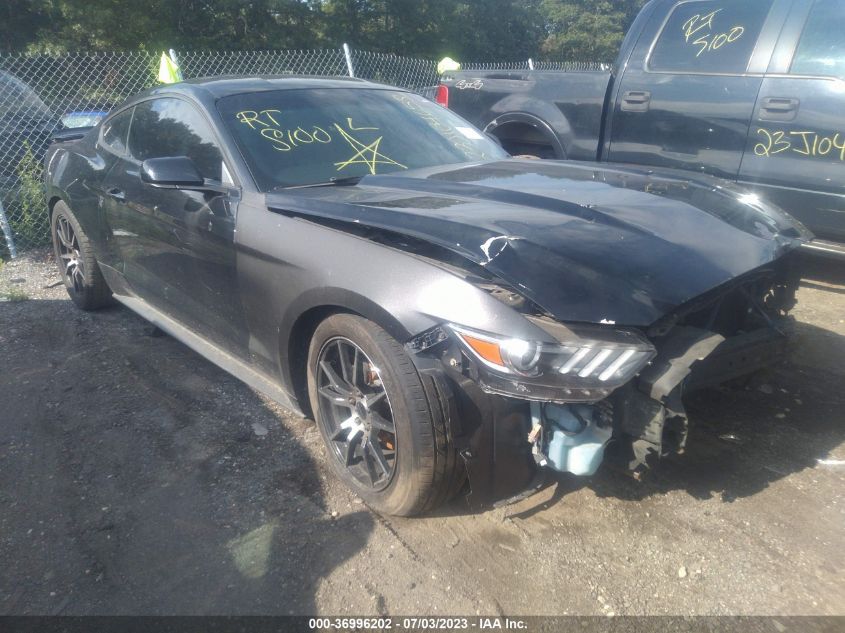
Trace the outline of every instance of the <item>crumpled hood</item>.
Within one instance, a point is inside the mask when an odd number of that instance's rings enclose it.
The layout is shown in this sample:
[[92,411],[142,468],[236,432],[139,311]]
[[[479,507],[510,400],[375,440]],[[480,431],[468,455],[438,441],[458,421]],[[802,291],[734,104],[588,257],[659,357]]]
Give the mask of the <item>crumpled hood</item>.
[[681,173],[558,161],[507,160],[477,165],[463,165],[364,177],[358,185],[293,189],[267,195],[269,208],[307,218],[322,218],[368,226],[428,241],[480,265],[560,320],[647,326],[684,303],[740,275],[777,259],[810,235],[785,213],[721,181]]

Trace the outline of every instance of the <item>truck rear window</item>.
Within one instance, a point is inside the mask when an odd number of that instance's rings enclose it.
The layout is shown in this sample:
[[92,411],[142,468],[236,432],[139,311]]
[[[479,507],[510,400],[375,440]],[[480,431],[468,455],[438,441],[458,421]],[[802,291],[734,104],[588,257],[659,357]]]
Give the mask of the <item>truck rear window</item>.
[[745,72],[773,0],[748,0],[744,2],[733,0],[697,0],[683,3],[675,7],[663,28],[652,51],[648,65],[649,70],[669,72],[722,73],[737,74]]

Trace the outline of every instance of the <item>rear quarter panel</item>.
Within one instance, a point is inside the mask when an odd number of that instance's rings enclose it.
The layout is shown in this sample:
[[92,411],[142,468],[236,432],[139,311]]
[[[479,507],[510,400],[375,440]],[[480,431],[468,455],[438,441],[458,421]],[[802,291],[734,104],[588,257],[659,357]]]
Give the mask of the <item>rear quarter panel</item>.
[[85,138],[76,141],[52,144],[46,154],[44,175],[46,196],[51,210],[57,200],[62,200],[69,206],[89,238],[93,241],[98,252],[104,247],[107,231],[101,211],[99,183],[111,165],[97,153],[95,148],[96,130],[92,130]]

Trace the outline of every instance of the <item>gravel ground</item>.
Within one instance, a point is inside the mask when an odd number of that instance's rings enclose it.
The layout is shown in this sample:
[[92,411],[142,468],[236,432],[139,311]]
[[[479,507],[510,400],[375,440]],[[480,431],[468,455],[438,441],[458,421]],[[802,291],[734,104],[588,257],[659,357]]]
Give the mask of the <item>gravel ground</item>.
[[374,515],[328,473],[314,424],[291,415],[121,307],[83,314],[70,303],[46,251],[4,265],[0,278],[0,614],[621,614],[716,614],[845,615],[845,487],[845,266],[820,262],[811,267],[799,293],[798,325],[789,363],[741,385],[702,392],[687,403],[693,425],[687,454],[666,462],[655,478],[643,484],[604,469],[589,480],[560,475],[538,494],[508,508],[472,515],[458,500],[432,516],[413,520]]

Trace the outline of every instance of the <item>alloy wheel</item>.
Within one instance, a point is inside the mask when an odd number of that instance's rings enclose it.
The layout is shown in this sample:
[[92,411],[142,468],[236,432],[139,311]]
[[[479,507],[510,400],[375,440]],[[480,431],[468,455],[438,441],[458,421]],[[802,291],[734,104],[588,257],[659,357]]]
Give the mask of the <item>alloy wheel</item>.
[[60,215],[56,223],[56,236],[58,240],[59,257],[62,261],[61,265],[65,278],[77,293],[83,292],[85,280],[85,269],[77,237],[72,226],[66,217]]
[[317,389],[321,402],[321,420],[333,457],[362,485],[377,491],[389,485],[396,468],[397,440],[393,412],[378,369],[362,349],[348,338],[336,337],[326,341],[319,353],[317,367]]

